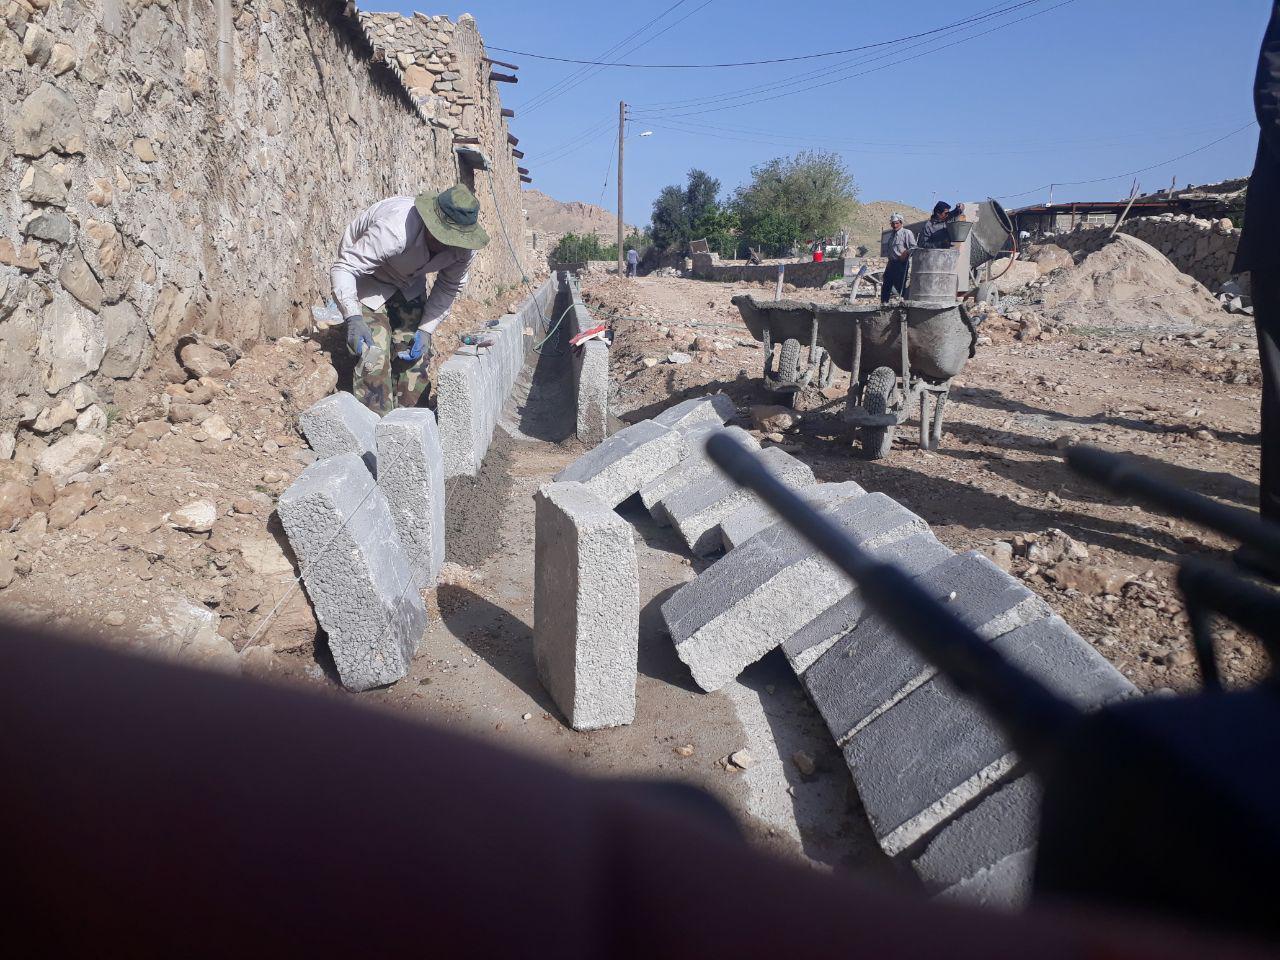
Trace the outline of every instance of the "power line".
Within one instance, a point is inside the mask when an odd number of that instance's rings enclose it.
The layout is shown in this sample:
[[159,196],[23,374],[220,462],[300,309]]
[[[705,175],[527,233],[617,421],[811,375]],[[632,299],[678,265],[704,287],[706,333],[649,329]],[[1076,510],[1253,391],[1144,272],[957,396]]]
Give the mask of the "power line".
[[608,185],[610,174],[613,168],[613,161],[617,148],[617,143],[615,140],[610,150],[609,158],[607,162],[604,179],[597,206],[600,206],[603,202],[604,195]]
[[[764,97],[750,96],[749,91],[725,94],[718,99],[725,101],[740,101],[726,103],[722,106],[708,106],[704,109],[669,112],[679,107],[666,110],[650,110],[636,109],[639,116],[665,116],[669,119],[700,115],[749,105],[756,106],[763,103],[841,83],[924,57],[958,45],[996,32],[1054,11],[1078,1],[1076,0],[1061,0],[1057,4],[1027,15],[928,49],[908,57],[901,57],[897,50],[863,61],[869,63],[894,57],[893,61],[860,72],[844,74],[818,83],[805,83],[801,89],[778,93]],[[781,89],[801,83],[801,78],[777,84],[774,89]],[[716,103],[715,99],[707,99],[705,103]]]
[[[522,112],[526,115],[552,101],[590,77],[591,71],[588,66],[574,71],[545,91],[533,97],[521,107]],[[642,34],[672,11],[683,5],[688,0],[678,0],[599,56],[603,59]],[[637,46],[623,52],[618,56],[624,56],[638,48]]]
[[1078,186],[1109,182],[1121,179],[1125,179],[1151,171],[1202,152],[1239,134],[1255,125],[1256,121],[1252,120],[1250,122],[1225,135],[1177,156],[1137,169],[1115,175],[1075,181],[1054,181],[1026,191],[1002,196],[998,199],[1004,200],[1013,199],[1041,192],[1051,187],[1066,186]]
[[[976,15],[968,19],[959,21],[916,34],[859,46],[830,51],[761,60],[713,63],[635,63],[600,60],[585,60],[547,55],[490,45],[488,49],[535,59],[581,65],[635,69],[711,69],[769,65],[817,59],[854,53],[925,37],[973,22],[982,18]],[[999,13],[1010,12],[1041,0],[1024,0],[1005,8]]]

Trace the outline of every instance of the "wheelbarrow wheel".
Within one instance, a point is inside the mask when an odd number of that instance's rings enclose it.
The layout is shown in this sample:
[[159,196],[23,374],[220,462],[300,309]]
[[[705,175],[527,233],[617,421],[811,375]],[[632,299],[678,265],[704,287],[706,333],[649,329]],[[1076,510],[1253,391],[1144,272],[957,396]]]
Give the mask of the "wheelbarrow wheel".
[[[882,415],[890,412],[891,400],[897,384],[897,375],[890,367],[878,367],[871,372],[863,388],[863,406],[868,414]],[[891,426],[882,427],[863,427],[859,429],[861,446],[865,457],[872,460],[883,458],[891,451],[895,428]]]
[[814,383],[817,389],[824,390],[831,386],[834,375],[834,370],[832,360],[830,355],[825,349],[821,351],[817,374],[814,379]]
[[779,383],[786,385],[798,383],[801,378],[802,365],[801,360],[801,343],[796,339],[792,338],[782,342],[779,356],[777,376]]

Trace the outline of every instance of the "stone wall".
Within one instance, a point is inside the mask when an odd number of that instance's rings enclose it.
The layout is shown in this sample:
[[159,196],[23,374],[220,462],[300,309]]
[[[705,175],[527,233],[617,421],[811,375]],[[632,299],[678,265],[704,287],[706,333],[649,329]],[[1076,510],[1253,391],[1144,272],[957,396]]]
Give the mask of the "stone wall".
[[[1231,277],[1241,231],[1233,227],[1229,219],[1208,220],[1186,215],[1165,214],[1157,217],[1136,218],[1123,223],[1121,231],[1144,241],[1162,253],[1181,271],[1193,277],[1215,293]],[[1074,254],[1089,254],[1104,246],[1111,234],[1111,227],[1091,227],[1046,237],[1044,242],[1056,244]]]
[[[374,22],[348,17],[342,0],[0,0],[0,179],[10,184],[0,199],[0,460],[17,451],[29,457],[50,438],[28,432],[39,413],[84,380],[110,401],[113,381],[136,375],[190,330],[238,342],[307,328],[311,305],[328,297],[328,271],[342,228],[359,210],[382,197],[444,187],[460,179],[474,183],[493,242],[482,254],[467,294],[483,299],[517,284],[522,273],[504,239],[504,227],[518,256],[526,260],[518,179],[475,21],[414,17],[425,55],[422,71],[441,78],[428,90],[412,85],[422,77],[370,41]],[[494,172],[474,174],[455,152],[454,138],[464,132],[478,138]]]
[[[698,279],[721,281],[769,282],[777,280],[778,264],[752,265],[744,261],[722,262],[716,253],[695,253],[692,258],[693,276]],[[801,261],[785,264],[784,282],[789,283],[796,287],[820,287],[832,280],[854,275],[853,258],[841,258],[819,262]]]

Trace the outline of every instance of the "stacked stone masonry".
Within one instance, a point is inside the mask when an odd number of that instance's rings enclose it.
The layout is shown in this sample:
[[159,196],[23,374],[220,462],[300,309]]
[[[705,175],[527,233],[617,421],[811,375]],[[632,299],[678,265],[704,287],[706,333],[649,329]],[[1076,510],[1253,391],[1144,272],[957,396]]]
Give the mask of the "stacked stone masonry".
[[[1160,216],[1130,219],[1121,226],[1120,231],[1148,243],[1166,257],[1180,270],[1196,279],[1215,294],[1225,282],[1233,278],[1234,263],[1241,233],[1228,219],[1208,220],[1184,214],[1165,214]],[[1062,247],[1077,257],[1095,252],[1108,242],[1112,227],[1090,227],[1048,237],[1046,241]]]
[[[1029,894],[1039,799],[1039,785],[1028,775],[1019,778],[1019,762],[1002,733],[883,620],[853,585],[790,527],[757,502],[727,515],[715,527],[726,553],[664,601],[661,611],[679,657],[704,691],[718,690],[771,650],[781,648],[841,747],[877,840],[888,854],[910,864],[933,893],[1004,908],[1021,906]],[[1095,709],[1133,693],[1132,685],[1032,592],[977,553],[955,555],[933,537],[925,522],[882,493],[867,493],[856,483],[814,484],[811,477],[797,486],[803,496],[880,561],[896,565],[1010,661],[1083,709]],[[603,506],[620,503],[637,489],[637,452],[659,442],[677,454],[677,463],[638,487],[652,511],[667,499],[685,497],[708,482],[703,444],[709,434],[724,430],[721,410],[687,401],[610,439],[561,475],[573,490],[598,482]],[[573,591],[562,587],[556,594],[561,607],[572,607]],[[682,429],[683,448],[667,435]]]
[[[305,330],[312,305],[329,297],[328,270],[344,225],[363,208],[386,196],[441,189],[461,179],[475,188],[492,242],[478,257],[466,295],[485,299],[512,289],[533,266],[526,250],[519,182],[498,95],[473,18],[348,14],[345,0],[0,0],[0,175],[10,182],[0,203],[0,458],[13,457],[17,445],[33,460],[47,440],[31,430],[37,416],[79,382],[87,381],[110,403],[114,380],[134,377],[189,330],[240,342]],[[456,151],[454,138],[464,133],[477,139],[493,170],[479,173]]]

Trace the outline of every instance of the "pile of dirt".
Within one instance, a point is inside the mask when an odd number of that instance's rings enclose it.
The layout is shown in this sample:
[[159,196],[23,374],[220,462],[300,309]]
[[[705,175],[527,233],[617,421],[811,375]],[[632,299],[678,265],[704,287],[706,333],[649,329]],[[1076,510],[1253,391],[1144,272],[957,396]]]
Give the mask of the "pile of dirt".
[[1112,241],[1074,268],[1057,270],[1047,278],[1042,289],[1043,311],[1049,319],[1073,325],[1123,329],[1179,331],[1211,325],[1221,319],[1222,309],[1202,284],[1182,272],[1150,244],[1124,234],[1118,234]]

